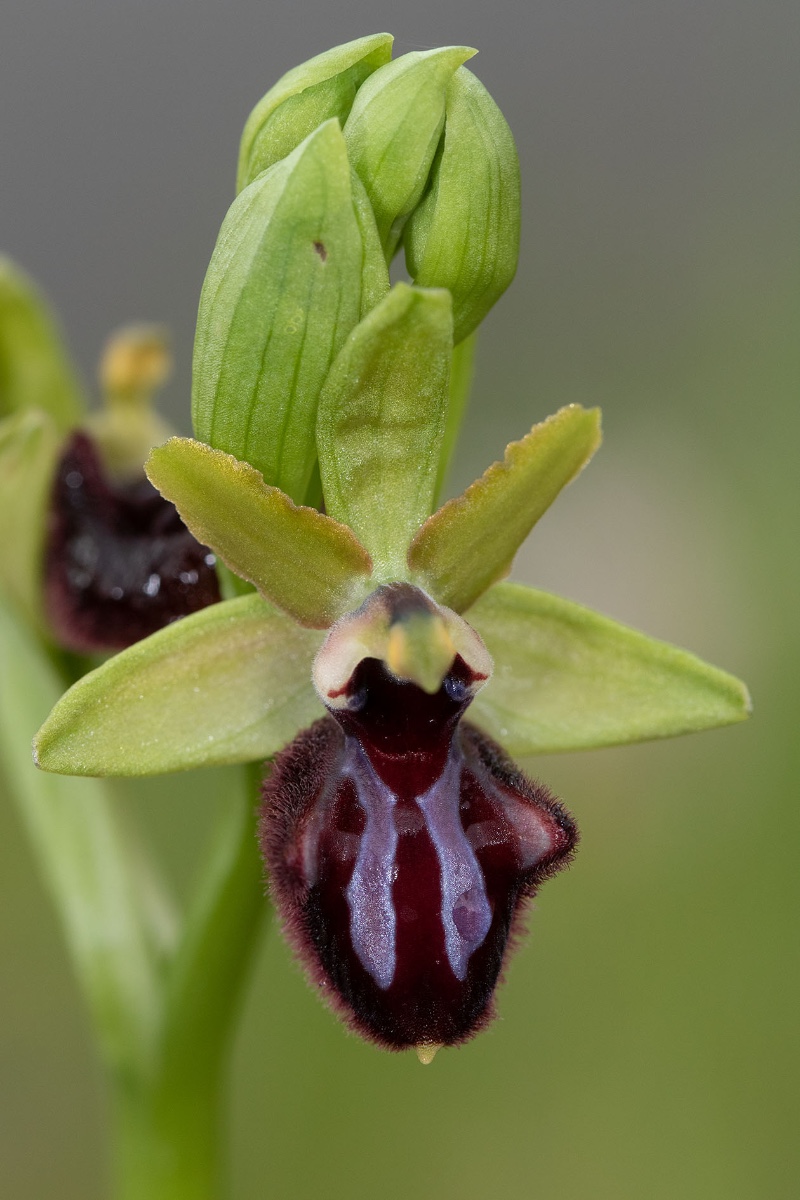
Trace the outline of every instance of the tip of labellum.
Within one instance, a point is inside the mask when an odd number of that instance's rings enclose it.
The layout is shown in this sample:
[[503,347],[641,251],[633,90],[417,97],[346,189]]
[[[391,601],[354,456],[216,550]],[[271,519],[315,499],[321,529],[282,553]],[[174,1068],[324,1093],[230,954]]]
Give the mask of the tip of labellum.
[[427,1043],[429,1044],[421,1044],[415,1047],[415,1052],[419,1061],[423,1065],[430,1065],[433,1061],[436,1055],[443,1046]]
[[45,603],[49,623],[59,644],[80,654],[122,649],[179,618],[220,600],[214,554],[198,543],[180,519],[173,505],[162,497],[143,476],[134,482],[114,483],[107,478],[92,440],[80,431],[70,438],[59,462],[52,493],[45,550],[44,579]]
[[[458,652],[435,694],[395,675],[382,656],[362,656],[343,683],[340,675],[349,651],[338,644],[322,672],[315,666],[317,685],[335,683],[327,716],[302,733],[278,756],[263,789],[260,837],[274,900],[289,938],[312,979],[351,1028],[386,1049],[414,1049],[422,1062],[430,1062],[439,1047],[460,1044],[475,1034],[493,1016],[493,994],[525,908],[541,882],[569,862],[578,838],[574,822],[542,785],[526,780],[494,742],[461,719],[483,677]],[[340,639],[347,632],[346,619],[330,635]],[[354,626],[364,655],[363,622]]]

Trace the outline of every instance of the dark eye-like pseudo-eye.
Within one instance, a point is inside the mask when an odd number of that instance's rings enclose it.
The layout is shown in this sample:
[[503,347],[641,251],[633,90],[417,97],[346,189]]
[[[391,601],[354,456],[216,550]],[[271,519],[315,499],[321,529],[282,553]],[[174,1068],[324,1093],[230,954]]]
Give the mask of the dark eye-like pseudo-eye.
[[[462,1043],[492,1018],[493,995],[509,944],[526,904],[541,882],[567,863],[578,840],[574,822],[542,785],[526,780],[496,744],[461,718],[492,666],[476,635],[454,640],[452,660],[435,692],[392,672],[393,648],[410,620],[440,621],[433,603],[413,597],[409,585],[395,585],[384,623],[386,654],[363,657],[355,666],[341,644],[348,638],[347,621],[332,632],[333,650],[321,651],[331,685],[325,694],[316,682],[332,713],[304,732],[278,757],[263,790],[261,837],[273,894],[290,939],[311,977],[353,1029],[388,1049],[416,1048],[425,1062],[439,1046]],[[350,622],[363,649],[365,618],[356,613]],[[457,622],[469,629],[455,614],[448,614],[451,634]],[[389,589],[378,589],[385,609]],[[344,687],[339,672],[349,672]]]
[[143,475],[132,481],[116,482],[108,479],[91,438],[79,431],[70,438],[59,461],[51,498],[44,563],[45,604],[48,621],[57,641],[68,649],[83,653],[125,648],[175,620],[220,600],[214,555],[194,538],[181,520],[173,504],[163,498]]

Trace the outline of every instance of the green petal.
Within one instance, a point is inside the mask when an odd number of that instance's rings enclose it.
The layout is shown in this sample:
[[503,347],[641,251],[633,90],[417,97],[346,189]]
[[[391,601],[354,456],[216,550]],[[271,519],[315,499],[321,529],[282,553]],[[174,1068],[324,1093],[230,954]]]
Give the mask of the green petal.
[[61,442],[56,426],[51,417],[42,411],[28,409],[0,421],[0,562],[0,589],[27,619],[41,626],[42,554],[46,525],[46,514]]
[[310,682],[311,661],[322,640],[321,634],[303,629],[255,595],[218,603],[168,626],[117,655],[76,683],[56,705],[34,741],[37,765],[47,771],[67,774],[140,776],[204,766],[261,760],[275,753],[323,712]]
[[175,504],[183,520],[200,542],[211,547],[232,570],[255,585],[261,593],[306,627],[325,628],[361,602],[367,593],[371,567],[370,557],[348,528],[312,508],[298,507],[279,489],[267,486],[259,472],[249,465],[192,439],[174,438],[152,451],[145,468],[152,483]]
[[388,259],[392,256],[407,218],[423,194],[445,120],[445,90],[455,70],[477,52],[468,47],[444,47],[426,51],[411,52],[396,59],[374,72],[359,90],[344,129],[351,161],[365,185],[376,216],[379,231]]
[[30,279],[6,258],[0,256],[0,417],[23,409],[38,408],[48,413],[62,432],[67,430],[81,419],[83,407],[80,389],[52,315]]
[[496,671],[470,708],[470,718],[515,755],[594,748],[694,732],[743,720],[751,709],[746,687],[732,676],[709,665],[686,651],[649,637],[572,602],[521,585],[504,583],[490,590],[466,615],[494,658]]
[[290,153],[323,122],[336,117],[343,126],[351,109],[357,90],[375,69],[390,61],[393,38],[390,34],[382,33],[361,38],[333,48],[290,70],[262,98],[248,117],[241,140],[236,191],[241,191],[263,171]]
[[332,361],[361,314],[363,246],[352,194],[350,167],[339,123],[331,119],[314,132],[291,155],[262,174],[234,202],[222,226],[201,294],[193,366],[193,421],[198,438],[253,464],[269,483],[282,488],[298,503],[305,499],[316,459],[314,432],[318,396]]
[[405,551],[414,532],[431,510],[445,425],[452,340],[451,301],[446,290],[424,291],[400,283],[353,331],[333,366],[320,399],[317,435],[326,512],[350,526],[373,558],[377,582],[406,576]]
[[163,955],[174,935],[172,920],[155,888],[149,871],[134,852],[129,832],[120,827],[118,806],[102,781],[53,778],[37,772],[31,759],[30,740],[37,727],[64,687],[29,631],[0,605],[0,761],[10,792],[17,803],[44,881],[53,898],[56,914],[63,927],[76,974],[88,1002],[105,1062],[116,1070],[141,1081],[152,1066],[156,1047]]
[[571,481],[591,457],[600,442],[600,411],[570,404],[537,426],[524,438],[507,446],[503,462],[495,463],[459,497],[449,501],[421,527],[410,548],[407,561],[417,580],[440,602],[460,612],[465,610],[491,585],[508,573],[519,546],[564,486]]
[[514,138],[500,110],[480,81],[465,67],[458,68],[447,89],[444,140],[431,173],[431,187],[408,221],[403,235],[409,272],[416,284],[429,287],[447,287],[453,295],[454,339],[456,344],[473,331],[513,280],[518,260],[520,229],[520,173]]

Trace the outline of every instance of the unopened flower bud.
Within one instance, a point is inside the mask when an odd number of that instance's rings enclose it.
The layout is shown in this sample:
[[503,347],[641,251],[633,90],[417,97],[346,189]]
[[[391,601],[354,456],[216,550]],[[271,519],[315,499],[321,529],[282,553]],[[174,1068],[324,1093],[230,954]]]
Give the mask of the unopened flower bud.
[[331,118],[337,118],[342,126],[349,115],[358,88],[375,69],[390,61],[393,37],[384,33],[361,38],[333,48],[290,70],[262,98],[248,117],[241,139],[236,191],[241,191],[263,171],[289,154],[320,125]]
[[449,288],[453,298],[454,338],[456,344],[473,331],[511,282],[517,267],[520,229],[520,182],[518,158],[512,134],[497,105],[479,80],[463,66],[454,75],[447,89],[444,137],[431,172],[431,187],[409,218],[403,235],[408,271],[417,285]]
[[379,233],[388,258],[392,256],[402,233],[402,228],[424,191],[445,120],[445,91],[454,71],[477,51],[464,47],[445,47],[433,50],[407,53],[375,71],[359,90],[344,129],[350,159],[366,188],[375,213]]
[[239,195],[224,220],[201,294],[193,367],[193,419],[197,438],[254,465],[271,485],[279,486],[297,502],[305,501],[316,460],[315,424],[318,396],[334,358],[358,320],[388,291],[388,275],[380,257],[376,230],[367,238],[363,224],[373,218],[362,204],[357,215],[345,142],[337,120],[329,120],[312,133],[293,153],[262,174]]

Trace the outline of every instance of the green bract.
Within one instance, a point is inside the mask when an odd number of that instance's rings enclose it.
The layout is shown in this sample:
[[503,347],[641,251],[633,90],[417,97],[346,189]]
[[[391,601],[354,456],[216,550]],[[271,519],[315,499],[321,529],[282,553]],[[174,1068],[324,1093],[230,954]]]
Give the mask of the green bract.
[[454,340],[456,344],[473,331],[509,285],[516,271],[520,232],[520,182],[518,158],[512,134],[500,110],[478,79],[466,67],[458,68],[447,88],[444,135],[431,174],[431,186],[411,215],[402,236],[410,275],[420,286],[449,288],[453,297]]
[[241,191],[263,171],[287,155],[327,119],[336,118],[342,126],[349,115],[358,88],[376,68],[390,62],[393,37],[388,34],[378,34],[355,40],[320,54],[288,72],[267,92],[248,117],[241,140],[236,191]]
[[58,429],[63,432],[79,421],[83,408],[81,392],[54,321],[43,300],[30,280],[8,259],[0,257],[0,417],[25,409],[38,408],[49,414]]
[[458,67],[477,52],[467,47],[445,47],[439,49],[409,53],[376,70],[359,90],[344,129],[351,161],[364,183],[375,213],[380,236],[388,258],[392,257],[406,220],[423,194],[445,120],[445,95],[448,83]]
[[359,318],[366,299],[370,307],[389,286],[365,251],[363,205],[356,216],[347,151],[338,123],[331,119],[310,135],[293,153],[261,175],[238,196],[223,224],[202,291],[194,353],[192,402],[195,431],[200,439],[252,463],[270,484],[278,485],[299,503],[306,496],[315,462],[314,432],[317,400],[334,356]]

